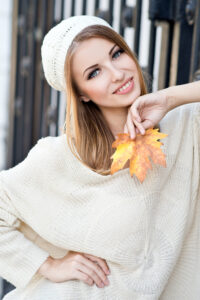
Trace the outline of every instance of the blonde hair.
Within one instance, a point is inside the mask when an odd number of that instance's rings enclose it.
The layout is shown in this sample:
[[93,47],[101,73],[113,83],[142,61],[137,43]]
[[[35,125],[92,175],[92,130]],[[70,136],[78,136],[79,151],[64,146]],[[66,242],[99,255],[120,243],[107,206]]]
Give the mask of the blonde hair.
[[95,37],[100,37],[116,43],[121,48],[133,59],[136,64],[138,70],[141,89],[141,95],[146,94],[147,92],[145,83],[141,69],[135,56],[122,37],[112,29],[108,27],[100,25],[93,25],[84,29],[76,36],[67,52],[65,63],[65,76],[67,91],[66,90],[67,103],[65,127],[64,131],[67,137],[68,144],[72,152],[79,161],[92,170],[102,175],[106,175],[110,174],[110,167],[112,162],[110,157],[114,153],[115,149],[112,148],[112,144],[115,139],[102,113],[96,104],[92,101],[86,102],[80,100],[78,89],[73,79],[71,69],[71,63],[72,57],[76,50],[78,45],[83,41]]

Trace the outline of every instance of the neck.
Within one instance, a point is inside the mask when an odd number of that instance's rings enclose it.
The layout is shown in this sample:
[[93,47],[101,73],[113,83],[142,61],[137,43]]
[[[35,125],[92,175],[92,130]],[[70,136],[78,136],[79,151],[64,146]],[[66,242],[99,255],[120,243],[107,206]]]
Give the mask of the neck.
[[124,133],[124,127],[127,120],[128,108],[128,107],[113,108],[113,107],[111,108],[101,109],[104,116],[115,138],[117,138],[117,134],[122,133]]

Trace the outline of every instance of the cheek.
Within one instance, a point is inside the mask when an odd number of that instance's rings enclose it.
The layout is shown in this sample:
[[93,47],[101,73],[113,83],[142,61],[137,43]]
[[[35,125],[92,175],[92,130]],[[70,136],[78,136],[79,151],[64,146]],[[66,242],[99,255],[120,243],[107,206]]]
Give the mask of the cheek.
[[102,99],[102,98],[105,94],[104,89],[99,89],[99,87],[95,88],[97,89],[90,89],[88,92],[88,94],[91,99],[95,101],[96,100]]
[[106,94],[106,84],[105,80],[99,78],[98,80],[91,80],[91,81],[85,88],[86,93],[87,93],[90,98],[95,100],[96,99],[100,98],[104,95]]
[[137,67],[135,63],[132,59],[133,58],[131,58],[127,55],[125,55],[121,61],[120,64],[121,62],[122,67],[130,70],[134,72],[137,72]]
[[135,63],[129,58],[129,59],[128,63],[130,67],[133,71],[138,73],[137,67]]

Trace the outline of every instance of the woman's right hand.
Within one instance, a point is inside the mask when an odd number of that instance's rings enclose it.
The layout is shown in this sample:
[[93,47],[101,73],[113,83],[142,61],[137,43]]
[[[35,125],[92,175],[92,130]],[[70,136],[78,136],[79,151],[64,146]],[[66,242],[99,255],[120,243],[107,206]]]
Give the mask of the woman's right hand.
[[170,109],[168,104],[168,100],[167,93],[168,89],[164,89],[157,92],[152,93],[141,96],[136,99],[131,106],[128,111],[127,119],[126,123],[124,127],[124,133],[129,133],[131,138],[134,139],[138,133],[145,134],[145,130],[149,128],[153,128],[165,115]]
[[59,259],[55,259],[49,256],[45,262],[41,266],[38,271],[38,273],[53,282],[63,282],[74,279],[77,279],[82,281],[89,285],[93,285],[94,282],[99,287],[103,287],[109,284],[107,277],[109,273],[109,269],[105,260],[101,258],[88,254],[81,253],[79,252],[69,251],[65,257]]

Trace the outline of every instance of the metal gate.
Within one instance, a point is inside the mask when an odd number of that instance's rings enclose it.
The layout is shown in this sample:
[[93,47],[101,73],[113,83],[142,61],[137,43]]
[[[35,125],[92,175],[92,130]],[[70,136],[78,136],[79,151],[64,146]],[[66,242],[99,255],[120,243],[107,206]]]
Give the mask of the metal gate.
[[[50,88],[45,80],[41,64],[40,48],[43,37],[50,28],[58,23],[64,18],[74,15],[87,14],[99,16],[107,20],[125,39],[129,45],[136,54],[143,69],[149,76],[149,91],[164,88],[172,85],[186,83],[195,80],[200,80],[200,0],[121,0],[111,1],[95,0],[28,0],[13,0],[13,32],[11,86],[9,143],[7,161],[7,168],[11,167],[23,160],[39,138],[49,135],[55,136],[60,134],[64,122],[65,112],[65,95]],[[4,294],[13,287],[4,283]]]

